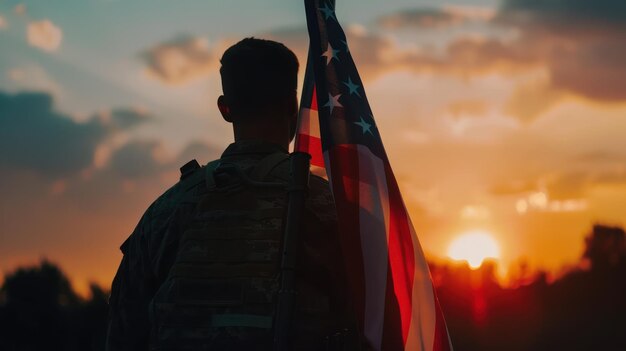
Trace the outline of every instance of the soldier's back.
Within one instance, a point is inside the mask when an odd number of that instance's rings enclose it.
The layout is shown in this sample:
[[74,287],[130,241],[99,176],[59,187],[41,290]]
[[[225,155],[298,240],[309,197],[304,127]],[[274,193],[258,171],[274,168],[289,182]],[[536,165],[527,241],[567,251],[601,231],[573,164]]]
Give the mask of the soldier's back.
[[[288,153],[271,145],[250,143],[235,143],[228,148],[220,160],[194,172],[190,177],[204,178],[204,182],[192,186],[190,195],[178,196],[179,203],[169,219],[156,260],[161,266],[162,280],[150,306],[151,326],[151,349],[156,350],[270,350],[272,343],[272,327],[279,286],[281,248],[286,202],[286,184],[289,178]],[[298,250],[297,297],[293,328],[293,350],[321,350],[336,349],[346,341],[345,329],[351,327],[349,304],[345,296],[343,271],[337,233],[335,208],[328,184],[324,179],[314,176],[310,180],[310,195],[306,202],[303,229]]]

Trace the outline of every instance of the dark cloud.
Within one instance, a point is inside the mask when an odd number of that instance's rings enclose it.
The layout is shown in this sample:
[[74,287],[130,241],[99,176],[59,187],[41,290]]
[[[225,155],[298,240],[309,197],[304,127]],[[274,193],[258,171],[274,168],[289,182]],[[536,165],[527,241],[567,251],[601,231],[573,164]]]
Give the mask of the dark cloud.
[[200,141],[192,141],[178,154],[174,157],[170,157],[166,154],[164,146],[158,140],[134,140],[125,144],[113,153],[107,167],[118,176],[126,180],[139,179],[149,177],[159,177],[161,174],[178,170],[183,165],[193,159],[196,159],[200,164],[204,164],[215,159],[219,158],[221,150]]
[[58,175],[76,172],[90,165],[93,157],[94,149],[108,136],[108,130],[95,120],[91,120],[85,123],[74,122],[70,117],[54,111],[52,97],[43,93],[23,93],[15,95],[7,95],[0,92],[0,164],[3,166],[33,169],[43,173]]
[[596,0],[592,1],[584,0],[505,0],[495,20],[507,23],[512,23],[523,27],[529,31],[546,31],[566,36],[579,35],[593,35],[607,31],[614,34],[616,29],[626,27],[626,2],[618,0]]
[[506,0],[494,21],[499,24],[513,27],[520,30],[520,40],[511,44],[523,48],[543,61],[549,69],[552,87],[581,95],[592,99],[606,101],[617,101],[626,100],[626,72],[623,68],[626,56],[626,2],[615,0],[530,0]]
[[207,40],[203,38],[190,36],[181,36],[172,40],[156,45],[140,55],[146,64],[150,75],[167,84],[184,84],[201,77],[205,76],[214,71],[219,62],[218,54],[214,48],[210,47]]
[[563,95],[560,91],[552,88],[549,82],[545,80],[536,80],[521,84],[516,88],[506,104],[505,111],[507,114],[515,117],[522,122],[531,122],[541,115],[545,113],[557,104],[561,99]]
[[626,59],[626,28],[624,28],[624,34],[609,37],[583,41],[573,50],[563,50],[559,52],[555,52],[550,61],[550,68],[552,76],[552,83],[554,87],[559,88],[585,96],[592,99],[607,101],[621,101],[626,100],[626,72],[624,65]]
[[462,24],[472,21],[486,21],[490,19],[494,16],[494,11],[488,8],[484,8],[467,6],[447,6],[442,8],[423,8],[409,9],[391,14],[385,15],[378,18],[377,22],[380,27],[387,29],[411,28],[430,29],[428,28],[438,29],[445,28]]
[[464,21],[464,17],[457,13],[441,9],[427,8],[415,9],[407,10],[383,16],[377,20],[378,25],[387,29],[393,29],[409,27],[426,28],[441,28],[459,24]]
[[[505,0],[496,14],[484,9],[443,8],[437,9],[416,9],[403,11],[381,17],[378,23],[384,28],[442,28],[479,18],[499,28],[518,33],[514,38],[506,40],[491,38],[461,37],[449,42],[442,52],[404,50],[390,40],[372,33],[360,37],[365,44],[362,50],[352,43],[355,60],[365,59],[366,64],[357,63],[369,73],[377,73],[400,69],[421,73],[426,72],[459,76],[463,78],[494,73],[505,74],[525,73],[538,68],[546,71],[547,77],[541,88],[547,97],[539,98],[539,93],[535,95],[534,107],[508,112],[525,120],[531,120],[554,104],[564,92],[603,102],[626,101],[626,72],[623,68],[626,56],[626,2],[615,0]],[[518,91],[508,107],[521,106],[517,100],[530,91]]]
[[156,176],[165,170],[167,165],[163,161],[163,149],[160,143],[153,141],[133,141],[124,145],[113,154],[110,160],[109,167],[120,176],[125,179],[132,179],[150,176]]
[[134,127],[153,118],[140,108],[132,108],[130,109],[115,109],[111,112],[100,113],[100,117],[102,118],[105,125],[108,125],[113,128],[122,129],[126,129]]
[[0,168],[18,168],[33,171],[53,177],[69,175],[80,171],[92,165],[95,150],[104,140],[120,130],[131,127],[146,119],[145,115],[129,110],[115,110],[102,116],[92,118],[84,122],[77,122],[69,116],[54,110],[52,97],[45,93],[22,93],[11,95],[0,92]]
[[402,66],[417,72],[430,72],[460,76],[464,78],[479,75],[496,72],[503,73],[513,73],[529,69],[538,65],[540,61],[522,47],[516,47],[497,39],[473,38],[460,38],[451,42],[447,47],[443,55],[423,52],[419,53],[407,53],[403,55]]

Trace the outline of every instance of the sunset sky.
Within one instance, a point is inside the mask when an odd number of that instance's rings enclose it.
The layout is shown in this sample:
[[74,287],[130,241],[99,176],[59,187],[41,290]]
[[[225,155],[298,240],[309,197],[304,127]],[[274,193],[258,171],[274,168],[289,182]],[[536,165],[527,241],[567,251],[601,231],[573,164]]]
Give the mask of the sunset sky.
[[[526,262],[534,269],[546,269],[554,273],[579,262],[585,238],[594,222],[626,226],[626,2],[622,0],[464,0],[441,2],[414,0],[337,0],[337,16],[346,30],[351,52],[363,79],[368,98],[424,250],[431,259],[446,259],[449,245],[464,232],[488,232],[499,246],[500,264],[505,270]],[[119,248],[150,203],[178,179],[178,168],[193,157],[204,163],[217,157],[232,139],[231,127],[222,120],[214,103],[221,92],[218,68],[222,51],[248,35],[282,41],[296,52],[304,68],[307,42],[303,1],[107,0],[19,1],[0,0],[0,274],[46,257],[64,267],[80,291],[91,280],[108,287],[121,257]]]

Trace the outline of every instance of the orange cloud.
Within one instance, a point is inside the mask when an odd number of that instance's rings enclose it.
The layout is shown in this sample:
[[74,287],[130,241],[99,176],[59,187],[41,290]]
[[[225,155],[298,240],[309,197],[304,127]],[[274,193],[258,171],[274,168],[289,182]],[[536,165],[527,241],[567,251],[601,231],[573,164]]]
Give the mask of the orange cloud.
[[556,174],[540,176],[534,180],[526,181],[506,182],[495,185],[491,189],[491,194],[497,196],[517,196],[515,206],[516,210],[520,215],[532,211],[562,212],[585,211],[589,206],[587,198],[593,187],[611,185],[626,185],[626,172],[621,168],[604,167],[596,164],[596,167],[578,171],[561,170]]
[[158,45],[148,50],[142,54],[142,58],[146,62],[149,74],[164,83],[169,84],[184,84],[215,72],[219,62],[219,58],[216,53],[209,45],[205,38],[185,36]]
[[506,105],[504,110],[507,114],[515,117],[521,121],[528,122],[535,120],[539,116],[545,113],[559,102],[563,98],[564,94],[552,87],[548,81],[542,79],[522,84],[516,88]]
[[551,212],[578,212],[586,210],[588,206],[586,199],[576,199],[554,200],[545,192],[538,191],[529,194],[525,197],[518,200],[515,207],[518,214],[525,214],[530,211]]
[[447,112],[451,115],[457,118],[464,116],[470,116],[479,117],[483,116],[487,113],[488,109],[488,103],[483,100],[458,100],[450,103],[447,107]]
[[56,51],[61,44],[63,36],[61,29],[55,25],[49,20],[33,21],[29,23],[27,29],[27,38],[30,45],[49,52]]
[[14,8],[14,13],[18,15],[25,15],[26,13],[26,5],[24,4],[16,4]]

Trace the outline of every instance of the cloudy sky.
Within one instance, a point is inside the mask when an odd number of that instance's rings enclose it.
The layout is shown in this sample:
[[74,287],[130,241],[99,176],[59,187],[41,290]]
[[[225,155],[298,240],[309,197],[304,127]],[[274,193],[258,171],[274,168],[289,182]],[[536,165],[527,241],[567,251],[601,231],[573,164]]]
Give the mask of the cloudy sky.
[[[362,76],[380,130],[424,249],[432,259],[445,258],[448,245],[463,232],[478,229],[491,232],[500,246],[502,267],[509,268],[522,262],[554,272],[577,262],[582,252],[583,239],[594,222],[626,225],[626,44],[626,3],[622,0],[458,0],[454,1],[398,0],[337,0],[337,14],[347,32],[350,49]],[[27,1],[0,0],[0,227],[0,271],[5,273],[17,266],[47,257],[63,266],[81,290],[89,280],[108,286],[121,256],[118,249],[150,202],[177,180],[177,168],[193,157],[204,163],[217,157],[231,139],[230,128],[220,118],[214,102],[220,93],[219,58],[223,50],[246,35],[280,40],[293,49],[304,65],[308,43],[302,1],[102,0]]]

